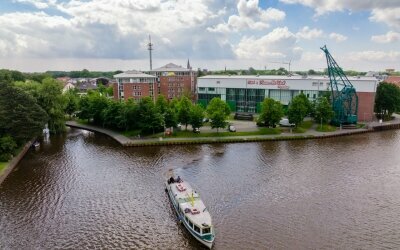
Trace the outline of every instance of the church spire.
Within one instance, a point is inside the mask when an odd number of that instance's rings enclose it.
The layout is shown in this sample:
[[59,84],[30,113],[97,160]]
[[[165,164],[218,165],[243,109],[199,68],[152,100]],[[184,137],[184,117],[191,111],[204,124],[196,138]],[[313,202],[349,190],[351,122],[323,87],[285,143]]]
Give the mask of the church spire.
[[191,66],[188,58],[187,65],[187,69],[191,69]]

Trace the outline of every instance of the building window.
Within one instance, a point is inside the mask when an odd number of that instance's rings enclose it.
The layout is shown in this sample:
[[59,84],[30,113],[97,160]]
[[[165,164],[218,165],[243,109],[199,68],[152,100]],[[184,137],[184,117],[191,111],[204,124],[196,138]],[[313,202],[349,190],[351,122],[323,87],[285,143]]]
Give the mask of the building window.
[[205,88],[203,87],[199,87],[199,91],[205,91]]
[[208,88],[208,91],[212,91],[211,92],[215,91],[215,88]]
[[313,94],[313,99],[317,98],[316,97],[316,94]]

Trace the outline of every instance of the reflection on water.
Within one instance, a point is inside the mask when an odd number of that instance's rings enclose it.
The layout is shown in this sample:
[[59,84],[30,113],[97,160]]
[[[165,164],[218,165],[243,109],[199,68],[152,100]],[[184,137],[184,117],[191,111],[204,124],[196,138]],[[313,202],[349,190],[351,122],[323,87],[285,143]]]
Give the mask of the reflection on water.
[[66,135],[53,137],[43,143],[37,151],[30,151],[15,170],[0,187],[0,249],[109,248],[151,249],[197,249],[202,247],[178,223],[163,188],[164,173],[171,168],[198,189],[211,213],[217,233],[214,249],[307,248],[400,248],[400,158],[400,131],[390,131],[330,139],[298,141],[233,144],[222,144],[134,148],[123,148],[106,136],[71,128]]

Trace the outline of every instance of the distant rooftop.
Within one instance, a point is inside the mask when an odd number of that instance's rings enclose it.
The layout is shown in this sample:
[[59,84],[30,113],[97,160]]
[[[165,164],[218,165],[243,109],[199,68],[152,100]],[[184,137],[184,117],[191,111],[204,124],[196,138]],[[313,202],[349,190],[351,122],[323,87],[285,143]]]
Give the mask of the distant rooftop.
[[134,70],[130,70],[113,76],[115,77],[113,78],[156,78],[156,77],[152,75],[146,74],[142,72]]
[[150,71],[153,72],[187,72],[191,70],[189,69],[185,68],[179,65],[173,64],[174,63],[169,63],[159,68],[157,68]]
[[[205,76],[199,77],[199,79],[225,79],[229,78],[236,79],[267,79],[288,80],[299,80],[306,79],[325,80],[329,80],[329,77],[327,76],[311,75],[307,76],[295,75],[290,76],[286,75],[207,75]],[[348,76],[349,81],[350,80],[377,80],[376,77],[357,76],[351,77],[353,76]]]

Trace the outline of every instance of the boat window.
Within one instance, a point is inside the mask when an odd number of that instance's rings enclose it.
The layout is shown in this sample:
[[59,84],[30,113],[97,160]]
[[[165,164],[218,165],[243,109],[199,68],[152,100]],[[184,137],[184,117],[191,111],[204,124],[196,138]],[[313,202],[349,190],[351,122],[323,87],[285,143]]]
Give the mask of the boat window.
[[198,233],[200,234],[200,228],[198,226],[194,225],[194,230]]
[[186,222],[188,222],[188,219],[186,215],[185,218]]
[[211,229],[209,228],[203,228],[202,231],[203,234],[209,234],[211,231]]
[[189,219],[189,225],[192,229],[193,228],[193,224]]

